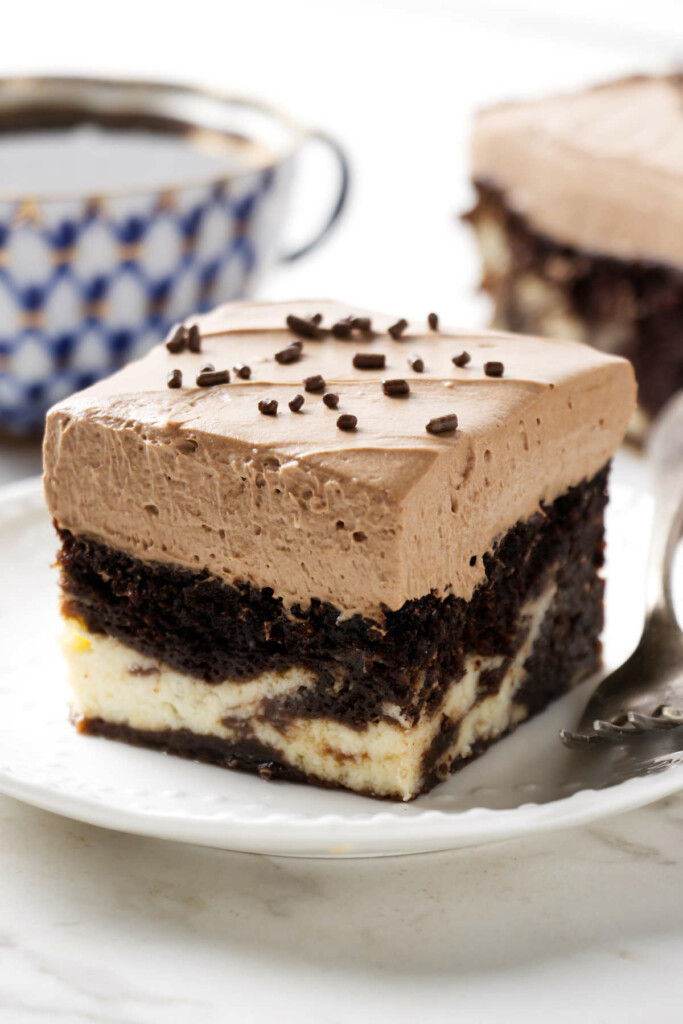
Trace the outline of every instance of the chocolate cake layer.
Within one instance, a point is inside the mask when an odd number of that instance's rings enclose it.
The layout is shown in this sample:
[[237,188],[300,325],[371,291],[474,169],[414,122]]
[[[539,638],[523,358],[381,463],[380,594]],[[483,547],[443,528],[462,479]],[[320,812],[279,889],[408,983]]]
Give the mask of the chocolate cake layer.
[[[416,779],[407,788],[405,778],[377,788],[382,771],[361,772],[352,783],[343,770],[358,760],[358,754],[343,748],[343,731],[323,741],[324,761],[318,761],[319,771],[312,771],[290,754],[292,720],[281,712],[272,717],[271,743],[262,734],[269,724],[261,715],[246,717],[231,715],[221,723],[229,729],[229,737],[185,728],[146,728],[118,719],[113,721],[95,714],[78,716],[77,723],[81,733],[113,739],[228,768],[259,774],[262,778],[312,783],[334,788],[349,786],[366,795],[405,799],[426,791],[482,754],[490,744],[515,727],[518,722],[539,712],[551,701],[598,667],[599,651],[595,638],[600,627],[600,608],[593,604],[578,614],[578,603],[570,588],[561,587],[544,617],[531,645],[523,642],[532,651],[528,657],[517,651],[517,660],[524,664],[525,680],[512,696],[515,703],[501,727],[482,729],[480,738],[467,719],[478,716],[484,704],[499,701],[495,688],[504,683],[513,661],[511,657],[502,658],[498,669],[481,671],[471,707],[461,716],[444,713],[443,707],[435,709],[436,728],[427,727],[432,739],[417,746],[422,751],[411,776],[409,764],[404,765],[408,778]],[[159,667],[131,666],[127,675],[144,679],[162,676]],[[363,750],[373,726],[358,727],[358,746]],[[396,732],[396,723],[378,727]],[[273,705],[266,703],[265,714],[272,713]],[[456,682],[449,689],[457,689],[463,684]]]
[[273,720],[295,716],[331,718],[357,728],[385,719],[387,705],[399,706],[403,722],[414,723],[440,706],[445,688],[462,675],[466,655],[503,656],[501,670],[483,675],[479,685],[483,693],[495,693],[505,670],[505,659],[513,656],[525,639],[522,608],[551,584],[556,588],[543,625],[543,641],[534,646],[523,701],[534,709],[542,706],[576,677],[597,666],[602,614],[603,583],[598,574],[603,558],[603,524],[607,471],[605,467],[596,477],[573,488],[528,521],[515,525],[485,557],[485,579],[469,602],[452,596],[442,599],[429,594],[375,620],[357,615],[344,620],[336,607],[318,601],[287,611],[274,593],[247,585],[230,587],[205,572],[194,573],[160,564],[146,563],[62,530],[60,556],[66,615],[81,619],[89,631],[115,637],[129,647],[192,677],[216,684],[229,680],[238,682],[295,666],[314,674],[316,684],[271,701],[267,712]]
[[482,180],[476,182],[477,204],[466,216],[478,235],[484,266],[482,288],[490,294],[495,304],[494,326],[517,332],[553,336],[572,337],[606,351],[624,356],[633,363],[638,381],[640,406],[649,414],[654,416],[670,396],[683,387],[683,269],[644,259],[628,259],[582,250],[535,230],[526,218],[511,208],[502,190]]

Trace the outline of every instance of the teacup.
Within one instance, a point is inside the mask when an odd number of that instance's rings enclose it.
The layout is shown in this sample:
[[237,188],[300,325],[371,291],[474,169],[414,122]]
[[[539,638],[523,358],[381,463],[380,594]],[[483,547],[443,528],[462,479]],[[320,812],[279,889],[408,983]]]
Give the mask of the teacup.
[[[340,146],[325,133],[305,131],[281,113],[258,102],[171,84],[76,78],[0,79],[0,428],[21,434],[39,429],[50,404],[106,375],[160,341],[176,321],[222,302],[248,295],[264,271],[279,259],[295,259],[309,251],[325,236],[342,211],[348,187],[348,165]],[[297,151],[311,138],[330,145],[340,165],[340,183],[331,214],[317,238],[286,256],[279,250]]]

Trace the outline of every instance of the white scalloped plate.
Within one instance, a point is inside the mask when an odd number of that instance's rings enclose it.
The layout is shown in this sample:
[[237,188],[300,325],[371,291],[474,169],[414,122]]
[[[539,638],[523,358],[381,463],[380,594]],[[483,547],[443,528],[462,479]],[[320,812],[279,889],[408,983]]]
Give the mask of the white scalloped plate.
[[[344,793],[261,779],[77,734],[67,720],[68,695],[57,640],[59,629],[56,573],[50,567],[56,548],[54,533],[43,505],[39,480],[5,488],[0,497],[0,629],[4,665],[0,679],[0,791],[46,810],[112,829],[242,851],[299,856],[374,856],[434,851],[494,841],[583,823],[649,803],[683,788],[683,765],[603,789],[575,792],[573,786],[556,784],[569,756],[557,739],[559,727],[573,723],[592,683],[584,686],[489,750],[485,756],[425,796],[408,805],[398,805]],[[608,521],[610,586],[608,590],[607,663],[615,664],[629,653],[638,633],[643,610],[634,596],[640,594],[651,508],[644,466],[634,456],[619,455],[613,475],[613,500]]]

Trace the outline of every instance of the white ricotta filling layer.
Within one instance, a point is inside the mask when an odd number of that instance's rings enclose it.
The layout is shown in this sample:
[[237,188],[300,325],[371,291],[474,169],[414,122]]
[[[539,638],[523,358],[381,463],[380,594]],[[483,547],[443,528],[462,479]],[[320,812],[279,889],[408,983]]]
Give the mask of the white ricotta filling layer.
[[514,698],[527,676],[524,668],[556,590],[553,584],[522,610],[530,626],[526,638],[507,668],[497,693],[477,697],[481,675],[502,665],[502,656],[487,658],[471,655],[466,659],[464,674],[447,688],[440,708],[413,727],[401,721],[399,708],[385,708],[395,721],[372,723],[360,731],[329,718],[292,718],[276,726],[263,715],[266,701],[316,684],[314,673],[298,668],[264,673],[249,682],[209,684],[172,669],[162,661],[140,655],[113,637],[91,633],[79,622],[68,619],[64,643],[73,697],[72,710],[77,719],[98,718],[138,730],[153,731],[187,729],[199,735],[212,736],[239,744],[247,736],[271,748],[279,761],[308,775],[355,790],[407,800],[419,793],[424,781],[423,758],[442,728],[444,718],[461,723],[454,740],[438,760],[439,773],[445,776],[454,760],[468,757],[477,741],[491,741],[527,717],[527,709]]

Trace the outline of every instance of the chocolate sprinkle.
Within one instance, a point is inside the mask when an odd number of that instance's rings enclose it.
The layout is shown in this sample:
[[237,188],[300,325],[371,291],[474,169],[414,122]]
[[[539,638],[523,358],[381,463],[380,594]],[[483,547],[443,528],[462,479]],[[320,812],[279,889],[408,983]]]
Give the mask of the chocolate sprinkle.
[[409,366],[414,372],[419,373],[424,372],[424,363],[421,357],[414,354],[409,356],[407,361]]
[[387,329],[389,334],[395,341],[399,339],[408,326],[408,322],[403,317]]
[[199,371],[203,373],[206,372],[210,372],[216,369],[213,363],[208,362],[202,365]]
[[409,394],[410,390],[408,382],[404,379],[386,379],[382,383],[384,394],[391,397],[405,396]]
[[489,361],[484,364],[484,371],[487,376],[492,377],[502,377],[504,372],[504,364],[499,361]]
[[334,337],[341,339],[346,339],[350,337],[352,332],[351,324],[347,319],[346,321],[342,320],[334,324],[331,329],[331,332]]
[[178,325],[166,342],[166,347],[168,351],[175,354],[184,351],[186,346],[188,333],[186,329],[183,325]]
[[356,429],[357,423],[357,416],[350,414],[342,414],[337,418],[336,424],[339,429],[346,431],[351,431]]
[[322,321],[323,317],[321,313],[317,313],[310,317],[312,323],[318,326]]
[[292,332],[305,338],[314,339],[319,339],[324,336],[324,332],[318,325],[319,322],[310,321],[292,314],[289,314],[286,319],[286,324]]
[[196,379],[197,386],[202,387],[208,387],[221,384],[225,384],[230,382],[230,375],[229,370],[224,370],[200,372]]
[[288,404],[291,411],[296,413],[300,411],[304,403],[304,396],[298,393]]
[[355,353],[353,360],[353,367],[360,369],[383,369],[385,366],[386,358],[384,353]]
[[466,351],[464,351],[458,355],[452,357],[452,361],[454,365],[461,368],[466,366],[470,362],[471,358],[470,354]]
[[167,374],[167,386],[174,389],[182,387],[182,374],[180,369],[174,369]]
[[356,317],[351,319],[350,323],[352,328],[366,333],[370,332],[372,329],[370,317]]
[[433,312],[428,314],[428,325],[432,331],[438,331],[439,327],[439,319],[437,314]]
[[305,391],[313,393],[318,393],[324,391],[326,386],[324,378],[320,375],[314,375],[305,378],[303,382]]
[[264,399],[259,401],[258,406],[259,411],[264,415],[271,416],[277,416],[278,402],[274,399]]
[[187,346],[190,352],[197,353],[201,352],[201,336],[197,324],[194,324],[189,327],[187,338]]
[[251,369],[249,365],[239,363],[234,366],[234,370],[237,377],[244,380],[249,380],[251,376]]
[[276,352],[274,359],[280,364],[290,364],[298,361],[301,357],[301,347],[294,345],[290,345],[284,349]]
[[427,432],[437,435],[447,433],[451,433],[457,429],[458,421],[456,414],[448,414],[443,416],[431,419],[426,425]]
[[339,395],[332,392],[328,392],[323,395],[323,401],[326,406],[331,409],[336,409],[339,404]]

